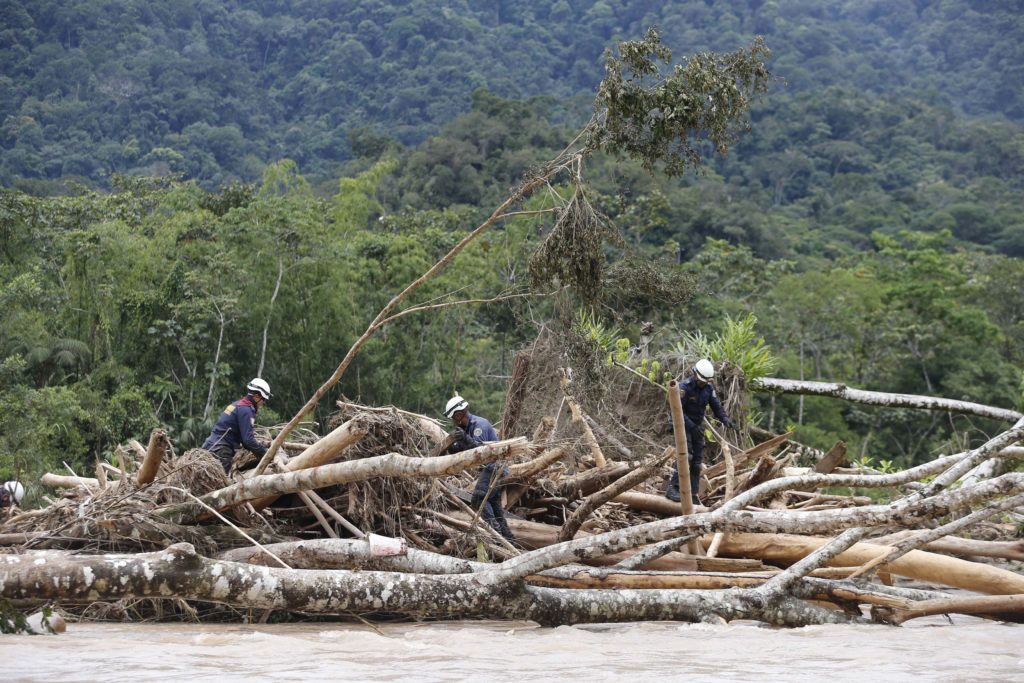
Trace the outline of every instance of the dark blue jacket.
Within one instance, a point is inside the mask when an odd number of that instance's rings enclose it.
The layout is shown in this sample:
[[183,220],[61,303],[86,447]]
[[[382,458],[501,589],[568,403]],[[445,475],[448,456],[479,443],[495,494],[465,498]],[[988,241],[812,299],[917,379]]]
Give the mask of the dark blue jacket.
[[725,425],[731,425],[729,418],[722,407],[714,388],[710,383],[706,383],[703,387],[699,387],[695,377],[691,376],[679,384],[680,396],[685,425],[688,430],[696,430],[702,426],[707,407],[710,405],[715,416]]
[[232,453],[243,446],[259,457],[263,456],[267,449],[257,441],[253,431],[257,407],[250,397],[246,396],[226,407],[220,416],[211,433],[202,446],[204,449],[214,452],[228,452]]
[[[465,436],[452,444],[448,449],[448,453],[456,453],[478,447],[484,443],[498,441],[498,436],[491,423],[485,418],[471,414],[469,414],[468,423],[464,430]],[[491,479],[494,475],[498,463],[491,462],[483,466],[475,486],[475,494],[484,495],[490,487]],[[508,467],[502,467],[501,474],[502,478],[508,474]],[[495,487],[496,492],[500,487]]]

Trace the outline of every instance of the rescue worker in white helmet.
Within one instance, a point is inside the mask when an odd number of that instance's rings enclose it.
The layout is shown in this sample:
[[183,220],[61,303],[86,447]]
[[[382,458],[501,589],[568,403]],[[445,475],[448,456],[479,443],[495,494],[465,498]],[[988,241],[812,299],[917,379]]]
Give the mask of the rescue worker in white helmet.
[[7,508],[12,508],[20,504],[24,496],[25,490],[23,485],[18,480],[11,480],[3,483],[0,487],[0,509]]
[[246,385],[247,395],[227,406],[221,414],[208,437],[201,447],[215,454],[221,462],[227,474],[230,470],[235,452],[243,446],[258,457],[262,457],[268,449],[257,440],[254,434],[255,417],[261,405],[271,398],[270,385],[262,378],[254,378]]
[[[472,498],[472,506],[475,510],[479,509],[482,519],[508,540],[515,540],[506,520],[501,501],[502,486],[500,481],[508,475],[508,467],[491,461],[482,467],[475,486]],[[456,438],[446,452],[455,453],[475,448],[487,442],[499,441],[498,436],[492,425],[487,419],[470,413],[468,402],[459,395],[455,395],[447,402],[444,413],[454,424]]]
[[[678,384],[685,427],[688,456],[690,486],[693,504],[699,505],[698,493],[705,441],[703,425],[706,409],[710,405],[715,416],[727,428],[733,428],[733,424],[723,408],[714,387],[709,383],[714,376],[714,367],[709,359],[701,359],[693,366],[693,374]],[[675,502],[680,502],[679,477],[678,468],[676,468],[666,489],[665,496]]]

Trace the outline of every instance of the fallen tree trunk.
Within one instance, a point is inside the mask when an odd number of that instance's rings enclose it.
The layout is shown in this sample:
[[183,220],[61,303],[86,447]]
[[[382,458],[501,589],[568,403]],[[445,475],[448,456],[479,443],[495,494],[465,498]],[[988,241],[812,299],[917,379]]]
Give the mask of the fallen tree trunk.
[[532,479],[563,457],[568,451],[564,446],[558,446],[557,447],[549,449],[537,457],[524,463],[511,465],[509,468],[509,474],[506,480],[510,483],[524,482]]
[[[322,540],[275,544],[264,549],[242,548],[219,554],[218,559],[273,566],[273,556],[282,558],[294,568],[338,568],[429,573],[464,573],[494,570],[495,565],[410,549],[406,554],[383,557],[375,556],[368,542],[346,540],[330,541]],[[797,589],[797,597],[885,607],[889,609],[873,612],[885,623],[899,623],[915,616],[944,613],[976,613],[1007,618],[1019,617],[1024,608],[1018,595],[978,598],[933,597],[936,593],[901,589],[865,588],[844,582],[830,581],[852,571],[850,567],[843,569],[829,568],[817,569]],[[758,588],[777,575],[779,570],[733,573],[718,571],[642,571],[573,565],[565,565],[529,575],[525,580],[532,586],[569,589],[674,589],[719,590],[733,588]],[[813,579],[820,576],[827,580]]]
[[443,618],[496,618],[533,620],[544,625],[658,620],[711,621],[750,619],[791,626],[827,623],[866,623],[866,619],[830,610],[785,595],[769,603],[753,591],[738,589],[719,591],[689,590],[565,590],[529,586],[520,582],[480,582],[478,573],[447,575],[404,574],[396,572],[278,569],[208,559],[196,554],[189,544],[176,544],[163,551],[139,555],[64,556],[36,553],[0,556],[0,597],[13,600],[60,600],[80,602],[134,598],[174,598],[214,602],[238,607],[331,614],[387,612]]
[[772,393],[781,393],[826,396],[864,404],[941,411],[976,415],[1002,421],[1015,422],[1024,416],[1021,412],[964,401],[926,396],[879,392],[853,389],[843,384],[823,382],[769,378],[759,378],[751,381],[750,385],[752,389]]
[[56,488],[73,488],[81,486],[87,489],[99,489],[99,480],[95,478],[65,475],[59,475],[51,473],[46,473],[39,479],[42,484]]
[[[762,571],[767,567],[759,560],[743,558],[708,558],[702,555],[695,555],[676,552],[671,552],[641,565],[637,568],[661,571],[712,571],[733,572]],[[510,519],[509,524],[518,541],[523,547],[534,550],[545,549],[559,544],[559,528],[548,524]],[[607,554],[594,554],[578,560],[592,566],[614,566],[638,553],[634,548]],[[581,531],[576,534],[576,539],[594,540],[596,546],[601,544],[597,536]]]
[[633,492],[628,492],[617,495],[612,501],[628,506],[637,510],[659,514],[667,516],[675,516],[679,514],[679,504],[671,501],[663,496]]
[[202,496],[198,502],[189,502],[157,510],[157,515],[179,523],[196,519],[211,509],[222,510],[252,499],[320,488],[378,477],[436,477],[461,471],[467,468],[500,459],[506,459],[526,454],[531,448],[526,439],[521,438],[490,443],[460,453],[429,459],[409,457],[394,453],[357,460],[343,462],[282,474],[257,476]]
[[290,459],[285,465],[284,470],[290,472],[317,467],[328,463],[336,457],[346,448],[356,443],[365,436],[369,428],[357,418],[344,423],[308,447],[299,455]]
[[886,615],[891,623],[900,624],[914,618],[942,614],[970,614],[988,618],[1019,622],[1024,621],[1024,595],[1004,595],[1002,596],[974,596],[963,598],[944,598],[914,603],[913,606],[901,609],[897,608],[888,613],[875,610],[877,615]]
[[[1012,541],[988,541],[950,536],[930,542],[922,546],[923,550],[961,556],[998,558],[1019,561],[1024,561],[1024,539]],[[890,545],[895,544],[913,536],[914,531],[906,531],[871,540],[878,545]]]
[[[982,564],[922,551],[914,550],[885,566],[890,573],[932,583],[996,595],[1024,593],[1024,577],[1006,570]],[[733,557],[758,558],[771,563],[788,565],[798,561],[828,543],[831,539],[780,534],[762,534],[730,533],[721,543],[718,554]],[[861,565],[887,553],[890,547],[865,543],[858,543],[836,557],[830,564],[837,566]]]
[[[345,422],[286,463],[282,469],[283,472],[292,472],[321,466],[328,463],[339,455],[345,449],[361,440],[368,433],[368,427],[356,418]],[[252,500],[251,504],[255,510],[260,510],[273,504],[279,496],[271,495]]]

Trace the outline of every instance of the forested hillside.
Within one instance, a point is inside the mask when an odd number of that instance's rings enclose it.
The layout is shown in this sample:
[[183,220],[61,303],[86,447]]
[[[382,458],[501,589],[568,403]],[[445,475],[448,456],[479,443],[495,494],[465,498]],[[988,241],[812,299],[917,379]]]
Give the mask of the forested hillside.
[[[941,0],[892,3],[879,0],[620,2],[586,0],[349,2],[326,0],[287,2],[239,0],[152,3],[139,0],[3,0],[0,4],[0,183],[46,192],[59,189],[45,182],[68,177],[108,188],[111,173],[183,173],[211,188],[232,179],[257,180],[265,164],[290,157],[312,178],[338,176],[341,162],[359,155],[366,128],[414,146],[470,107],[470,94],[480,86],[508,99],[544,95],[566,105],[566,117],[586,116],[591,93],[601,78],[601,52],[619,40],[640,37],[649,26],[658,26],[678,53],[732,50],[762,33],[774,51],[773,71],[788,84],[772,97],[776,109],[792,95],[820,96],[828,86],[841,86],[869,103],[878,95],[895,95],[968,115],[1024,120],[1023,15],[1017,2]],[[824,142],[831,133],[808,128]]]
[[[604,246],[608,280],[596,302],[585,308],[574,292],[526,298],[531,257],[552,227],[539,199],[482,239],[421,293],[421,299],[517,297],[408,317],[371,340],[334,394],[435,414],[453,389],[468,393],[484,415],[500,415],[513,355],[547,325],[571,325],[602,354],[617,340],[637,340],[642,322],[654,322],[656,349],[669,350],[687,333],[715,334],[753,313],[785,376],[840,381],[882,391],[931,394],[1019,409],[1024,407],[1024,129],[1020,14],[1011,2],[471,2],[10,2],[0,2],[0,468],[36,472],[68,464],[87,470],[117,444],[162,424],[182,448],[203,440],[219,410],[256,373],[272,380],[275,396],[260,422],[291,417],[333,369],[376,312],[492,210],[529,169],[561,151],[590,114],[595,90],[604,73],[601,52],[658,24],[678,63],[698,49],[734,50],[765,33],[774,81],[750,118],[751,127],[723,158],[709,153],[702,173],[669,178],[627,159],[596,155],[584,169],[595,202],[621,239]],[[820,399],[781,398],[752,403],[754,420],[825,449],[840,437],[856,452],[904,466],[951,446],[956,433],[980,439],[993,425],[906,411],[857,409]],[[630,267],[647,280],[616,281]]]

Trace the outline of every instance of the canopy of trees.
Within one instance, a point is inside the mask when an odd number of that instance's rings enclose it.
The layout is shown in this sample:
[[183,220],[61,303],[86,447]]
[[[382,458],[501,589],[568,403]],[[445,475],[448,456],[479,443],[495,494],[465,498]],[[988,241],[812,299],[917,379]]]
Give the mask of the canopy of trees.
[[[111,173],[183,173],[211,188],[234,179],[257,181],[264,166],[284,157],[294,159],[310,177],[336,177],[340,163],[379,143],[381,134],[415,146],[470,107],[471,92],[482,86],[506,98],[549,96],[561,103],[562,117],[580,119],[601,77],[601,52],[616,41],[641,36],[648,26],[659,26],[670,43],[689,54],[704,50],[729,51],[763,34],[776,55],[771,70],[784,79],[793,98],[840,84],[869,101],[880,95],[897,95],[962,114],[1024,119],[1022,17],[1016,3],[921,0],[910,3],[823,1],[672,2],[590,0],[351,2],[254,2],[247,0],[147,3],[140,0],[5,0],[0,6],[0,183],[52,191],[45,181],[71,177],[108,187]],[[784,154],[813,133],[831,161],[823,170],[863,173],[868,158],[847,143],[865,112],[864,101],[812,104],[813,109],[832,109],[827,125],[768,135],[770,153]],[[803,181],[773,181],[784,199]],[[904,140],[889,150],[914,162]],[[793,158],[783,175],[800,174],[802,159]],[[775,107],[790,106],[789,96],[775,95]]]

